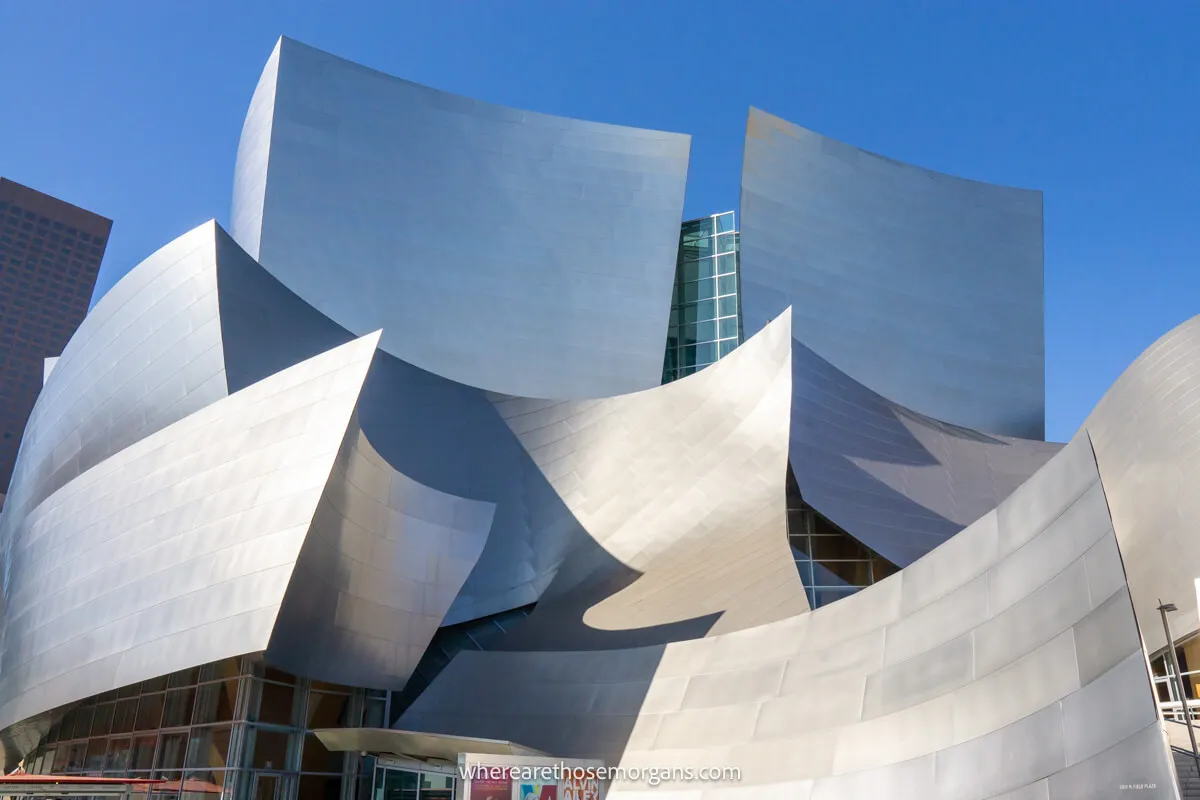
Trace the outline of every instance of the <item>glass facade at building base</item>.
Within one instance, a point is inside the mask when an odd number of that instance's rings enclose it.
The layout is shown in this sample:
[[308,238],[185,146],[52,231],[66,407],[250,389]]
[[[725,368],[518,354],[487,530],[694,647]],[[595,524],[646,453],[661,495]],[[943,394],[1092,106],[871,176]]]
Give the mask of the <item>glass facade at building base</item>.
[[154,788],[150,800],[352,800],[359,756],[327,751],[313,731],[337,727],[386,727],[387,693],[298,678],[265,665],[260,657],[254,655],[219,661],[117,689],[61,711],[41,745],[26,757],[24,767],[29,773],[42,774],[145,778],[165,781]]

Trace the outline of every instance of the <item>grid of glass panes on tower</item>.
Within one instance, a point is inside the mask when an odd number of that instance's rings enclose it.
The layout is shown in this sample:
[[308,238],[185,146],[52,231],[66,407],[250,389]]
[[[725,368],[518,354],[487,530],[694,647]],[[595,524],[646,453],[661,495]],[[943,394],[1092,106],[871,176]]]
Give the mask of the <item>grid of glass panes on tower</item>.
[[735,217],[732,211],[684,222],[682,227],[664,364],[663,383],[686,376],[716,361],[736,348],[743,338],[740,317],[738,235],[735,228]]

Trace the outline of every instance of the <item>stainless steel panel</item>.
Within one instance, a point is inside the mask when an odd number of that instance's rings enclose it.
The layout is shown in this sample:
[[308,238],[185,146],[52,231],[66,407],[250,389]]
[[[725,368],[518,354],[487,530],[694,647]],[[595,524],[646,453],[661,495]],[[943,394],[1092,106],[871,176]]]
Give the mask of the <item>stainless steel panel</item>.
[[1125,800],[1132,795],[1144,795],[1155,798],[1180,798],[1164,737],[1159,723],[1155,721],[1127,739],[1088,759],[1049,776],[1049,800]]
[[807,599],[787,544],[785,492],[791,339],[786,314],[733,353],[703,372],[652,390],[601,400],[555,402],[493,396],[493,403],[583,530],[537,608],[505,642],[504,648],[569,650],[643,645],[752,627],[807,611]]
[[790,453],[792,466],[804,499],[825,516],[894,563],[905,566],[932,550],[990,511],[1061,449],[1062,445],[981,433],[921,415],[865,387],[806,346],[793,316],[793,397]]
[[[656,386],[660,381],[690,145],[689,136],[563,118],[491,105],[390,77],[285,38],[278,43],[255,90],[239,145],[231,220],[233,237],[256,259],[308,302],[355,334],[383,328],[382,349],[412,364],[460,382],[518,396],[561,398],[602,397]],[[344,279],[350,264],[357,279]]]
[[1074,626],[1074,641],[1079,670],[1080,685],[1086,686],[1121,662],[1128,654],[1141,651],[1141,642],[1134,618],[1129,592],[1123,588],[1102,603],[1090,614]]
[[348,432],[300,552],[266,655],[271,663],[298,674],[348,685],[400,689],[405,685],[481,553],[493,519],[495,505],[461,498],[433,490],[396,471],[376,452],[356,422]]
[[1145,727],[1158,722],[1158,710],[1153,698],[1143,653],[1135,652],[1079,691],[1064,699],[1062,703],[1063,725],[1068,766],[1079,763],[1120,743]]
[[[1096,686],[1123,699],[1121,707],[1153,709],[1144,661],[1111,659],[1137,635],[1133,620],[1113,613],[1114,601],[1091,597],[1088,566],[1112,532],[1097,493],[1098,475],[1087,434],[1082,432],[1011,498],[963,532],[964,541],[983,543],[987,558],[962,558],[955,539],[911,568],[917,579],[935,574],[932,589],[907,591],[908,569],[833,605],[750,629],[668,644],[664,648],[490,652],[460,655],[400,719],[398,727],[518,739],[517,733],[536,737],[530,744],[568,756],[613,758],[626,765],[666,764],[696,768],[722,762],[743,769],[738,787],[705,787],[703,797],[736,798],[758,790],[770,795],[811,785],[815,797],[935,797],[1046,796],[1045,776],[1069,773],[1085,786],[1090,779],[1068,768],[1067,755],[1135,737],[1140,718],[1123,712],[1106,719]],[[581,711],[579,700],[608,668],[626,658],[636,658],[643,672],[622,691],[625,702],[643,693],[639,716],[590,731],[595,715]],[[677,788],[617,787],[611,796],[671,796]],[[997,603],[980,602],[994,575],[1006,576]],[[1161,758],[1145,772],[1165,784],[1171,777]],[[1061,572],[1053,576],[1029,559],[1036,553]],[[564,416],[545,426],[513,426],[530,435],[569,419]],[[559,597],[548,592],[540,603],[552,610]],[[1117,754],[1131,772],[1143,769]],[[531,413],[544,413],[547,404],[533,404]]]
[[1118,379],[1083,424],[1092,439],[1139,625],[1147,650],[1152,653],[1164,647],[1164,635],[1157,610],[1160,598],[1179,607],[1170,618],[1174,635],[1181,638],[1200,629],[1200,615],[1197,610],[1195,580],[1199,574],[1196,530],[1200,520],[1200,492],[1194,491],[1200,467],[1200,316],[1185,322],[1156,341]]
[[792,305],[797,339],[855,380],[907,408],[955,424],[993,433],[1040,440],[1044,433],[1043,242],[1041,193],[962,179],[894,161],[827,138],[753,108],[747,123],[741,194],[741,278],[746,332],[752,333]]
[[1057,704],[1051,705],[993,732],[939,752],[936,758],[936,792],[930,796],[947,800],[982,800],[1031,783],[1045,776],[1062,770],[1066,765],[1063,736],[1062,714]]
[[7,508],[0,518],[7,580],[0,665],[0,727],[93,694],[190,666],[265,648],[303,543],[342,442],[376,346],[374,334],[325,353],[201,409],[114,453],[23,514]]
[[50,374],[26,426],[5,505],[10,513],[24,514],[61,486],[120,450],[227,395],[217,298],[216,251],[217,227],[210,221],[179,237],[133,268],[102,298],[76,331]]

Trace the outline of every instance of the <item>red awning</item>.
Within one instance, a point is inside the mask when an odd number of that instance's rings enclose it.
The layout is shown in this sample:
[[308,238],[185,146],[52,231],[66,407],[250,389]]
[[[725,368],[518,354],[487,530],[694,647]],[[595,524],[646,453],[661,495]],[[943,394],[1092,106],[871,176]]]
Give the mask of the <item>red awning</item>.
[[70,798],[104,797],[130,799],[134,795],[144,796],[165,781],[160,780],[137,778],[109,778],[74,775],[70,776],[54,775],[13,774],[0,777],[0,797],[9,798],[49,797]]
[[160,784],[166,782],[160,779],[122,778],[112,777],[108,778],[73,775],[74,776],[32,774],[21,772],[0,777],[0,784],[52,785],[57,784],[70,785],[87,784],[117,786],[124,785],[135,786]]

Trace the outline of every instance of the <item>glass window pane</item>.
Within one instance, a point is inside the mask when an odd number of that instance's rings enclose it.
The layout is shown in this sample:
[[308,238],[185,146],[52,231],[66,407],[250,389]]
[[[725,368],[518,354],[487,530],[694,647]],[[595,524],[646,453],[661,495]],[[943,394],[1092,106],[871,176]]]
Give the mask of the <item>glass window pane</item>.
[[141,693],[161,692],[166,688],[167,680],[166,676],[162,676],[144,681],[141,686]]
[[719,301],[720,307],[720,316],[732,316],[737,314],[737,296],[721,297]]
[[696,320],[706,320],[716,318],[716,305],[717,301],[711,300],[705,300],[696,304]]
[[716,284],[712,278],[699,281],[696,285],[698,292],[698,299],[702,300],[711,298],[715,296]]
[[138,702],[136,699],[118,701],[115,706],[114,717],[112,727],[112,733],[128,733],[132,731],[134,727]]
[[697,325],[689,324],[680,326],[678,333],[679,346],[683,346],[695,344],[697,340]]
[[736,270],[736,255],[732,254],[727,254],[717,257],[717,270],[718,274],[733,274]]
[[90,740],[86,753],[85,760],[85,769],[89,771],[101,772],[104,768],[105,756],[107,749],[107,740],[100,738]]
[[54,757],[51,769],[52,773],[61,773],[65,771],[67,766],[70,746],[62,745],[55,750]]
[[696,345],[696,365],[711,363],[716,360],[717,346],[715,342]]
[[384,791],[381,800],[416,800],[419,778],[417,773],[404,770],[387,769],[385,773]]
[[256,680],[260,696],[257,715],[253,718],[258,721],[286,725],[295,725],[294,710],[295,691],[294,687]]
[[307,734],[304,738],[304,742],[301,757],[301,772],[341,773],[343,768],[343,752],[329,752],[314,734]]
[[685,367],[690,366],[694,366],[696,363],[696,346],[687,346],[680,349],[679,363]]
[[732,352],[737,346],[737,339],[731,340],[724,340],[720,342],[720,356],[723,357]]
[[135,723],[135,730],[149,730],[158,728],[162,717],[163,699],[163,694],[157,694],[145,695],[140,698]]
[[680,283],[696,280],[700,277],[698,265],[700,262],[690,261],[680,262],[677,268],[676,282]]
[[197,688],[197,695],[194,719],[195,724],[229,721],[233,719],[233,712],[236,701],[239,681],[235,677],[215,683],[204,684]]
[[76,709],[71,739],[88,738],[92,720],[94,713],[94,707]]
[[738,321],[736,317],[731,317],[720,320],[720,338],[736,338],[738,331]]
[[716,321],[708,321],[700,323],[696,326],[696,341],[701,342],[710,341],[716,339]]
[[84,762],[86,754],[86,743],[81,742],[69,745],[66,767],[66,771],[81,771],[84,766]]
[[736,238],[737,234],[733,233],[726,233],[716,237],[716,248],[715,252],[721,253],[728,252],[732,252],[736,250]]
[[152,767],[157,736],[149,736],[134,737],[130,758],[130,771],[149,771]]
[[201,667],[199,673],[199,680],[203,682],[215,680],[234,678],[240,674],[237,658],[231,658],[220,661],[207,664]]
[[228,725],[210,727],[194,728],[189,742],[185,768],[190,769],[225,769],[232,728]]
[[685,231],[681,237],[680,244],[680,259],[687,261],[697,260],[712,255],[714,240],[706,235],[702,236],[697,234],[707,234],[711,232],[711,227],[709,230],[699,231],[690,233]]
[[421,772],[421,787],[420,796],[421,800],[453,800],[454,782],[453,776]]
[[341,789],[341,776],[301,775],[298,782],[297,800],[338,800]]
[[90,736],[103,736],[109,733],[112,722],[114,711],[114,704],[110,703],[106,703],[96,707],[90,731]]
[[178,770],[183,767],[187,741],[187,733],[163,734],[160,739],[157,770]]
[[140,692],[140,684],[132,684],[118,689],[117,698],[126,698],[137,697]]
[[706,217],[693,220],[689,220],[681,225],[681,237],[684,239],[693,239],[708,236],[713,233],[713,222],[711,217]]
[[736,293],[737,285],[737,279],[735,275],[726,275],[718,278],[719,290],[719,295],[727,295]]
[[694,305],[689,305],[680,308],[680,324],[694,323],[697,318],[697,307]]
[[260,728],[252,728],[253,733],[252,752],[248,754],[249,766],[262,769],[275,770],[285,769],[289,734],[284,732]]
[[123,774],[128,767],[131,748],[131,739],[122,737],[110,740],[109,743],[104,767],[105,771]]
[[[385,715],[386,709],[385,700],[382,698],[367,698],[364,714],[363,727],[372,728],[381,728],[386,727]],[[672,359],[674,358],[674,351],[671,351]]]
[[697,262],[697,278],[704,278],[713,277],[716,266],[715,260],[711,258],[706,258]]
[[168,683],[170,688],[184,687],[192,685],[196,683],[198,669],[192,668],[174,673],[170,676]]
[[691,282],[683,284],[678,287],[677,298],[677,302],[680,304],[694,303],[698,298],[698,282]]
[[734,212],[730,212],[719,215],[716,218],[717,231],[722,233],[732,231],[734,228]]
[[[349,708],[350,696],[311,691],[309,695],[307,709],[307,728],[314,729],[337,727],[345,727],[349,724],[346,718]],[[305,749],[307,751],[307,743]]]
[[164,711],[162,721],[162,727],[177,727],[190,725],[192,721],[192,716],[195,694],[195,689],[188,688],[170,691],[166,693]]
[[295,676],[269,666],[264,668],[264,678],[268,680],[291,685],[295,684],[296,680]]

